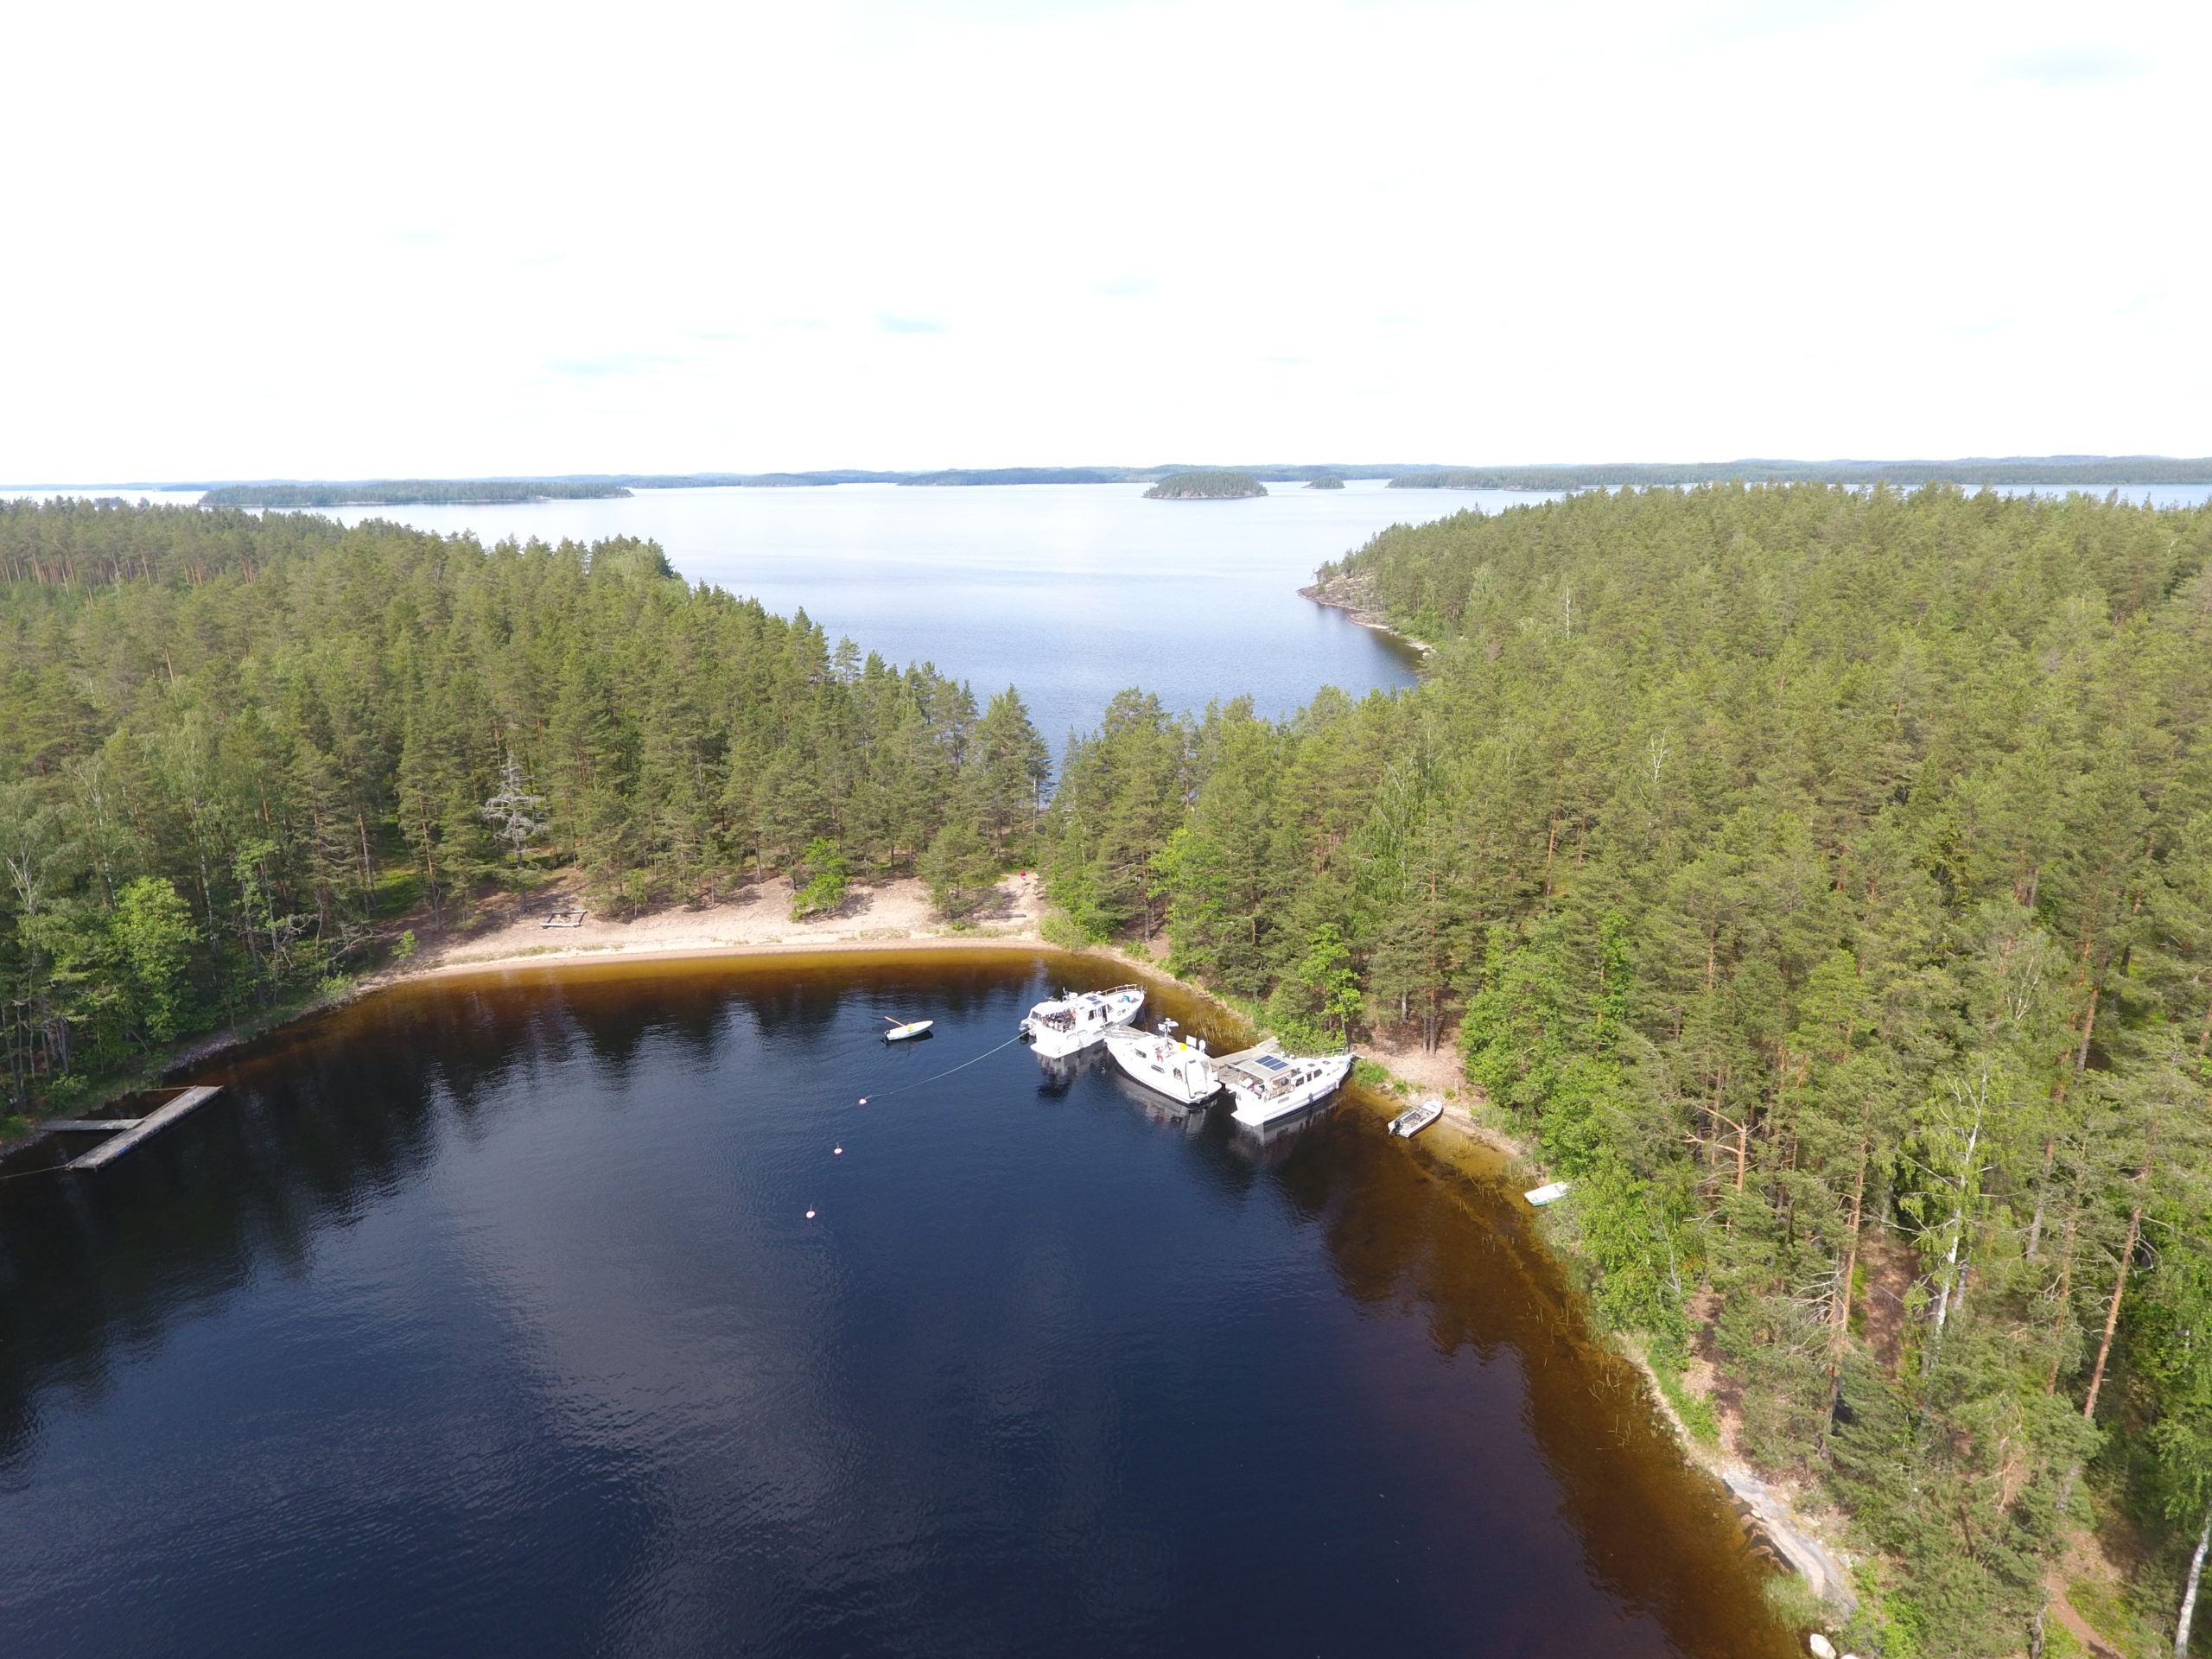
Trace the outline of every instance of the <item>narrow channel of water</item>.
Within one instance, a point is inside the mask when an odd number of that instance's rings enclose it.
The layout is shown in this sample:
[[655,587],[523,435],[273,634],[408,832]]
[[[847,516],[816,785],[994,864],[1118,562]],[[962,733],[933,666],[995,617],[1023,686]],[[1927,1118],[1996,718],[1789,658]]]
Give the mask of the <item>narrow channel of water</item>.
[[[1716,1495],[1686,1473],[1622,1367],[1590,1347],[1519,1205],[1382,1133],[1379,1116],[1351,1103],[1263,1148],[1233,1133],[1224,1109],[1190,1117],[1094,1064],[1054,1077],[1008,1036],[1047,986],[1098,982],[1096,964],[1014,952],[534,971],[402,988],[293,1028],[202,1073],[227,1095],[95,1180],[55,1176],[0,1185],[0,1621],[10,1654],[1370,1654],[1377,1651],[1764,1659],[1795,1650],[1764,1611],[1758,1567]],[[887,1014],[936,1020],[930,1039],[889,1048],[876,1035]]]

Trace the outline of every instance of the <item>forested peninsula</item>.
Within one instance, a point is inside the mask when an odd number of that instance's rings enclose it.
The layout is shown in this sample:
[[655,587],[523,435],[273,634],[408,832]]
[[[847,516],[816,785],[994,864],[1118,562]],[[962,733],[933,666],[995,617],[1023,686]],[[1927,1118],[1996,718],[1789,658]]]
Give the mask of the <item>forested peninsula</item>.
[[1721,482],[1825,482],[1865,487],[1878,483],[1909,488],[1942,481],[1972,488],[1986,486],[2059,488],[2212,484],[2212,458],[2182,459],[2139,455],[1967,458],[1943,461],[1799,461],[1754,459],[1700,463],[1601,463],[1411,469],[1391,478],[1389,487],[1551,491],[1623,486],[1686,486]]
[[924,664],[901,670],[715,588],[687,586],[648,542],[481,546],[375,521],[347,531],[321,517],[83,502],[0,503],[0,578],[8,583],[0,728],[0,1036],[9,1111],[19,1116],[70,1103],[195,1033],[231,1026],[406,953],[416,928],[454,925],[485,893],[574,864],[615,912],[721,892],[769,873],[794,875],[808,903],[835,904],[849,878],[918,872],[956,915],[1026,849],[1049,758],[1011,689],[979,710],[969,690]]
[[357,505],[512,504],[549,499],[621,498],[632,494],[631,489],[616,483],[542,480],[404,480],[340,483],[276,483],[227,485],[209,489],[201,496],[201,505],[288,509],[324,509]]
[[1603,1320],[1634,1336],[1666,1378],[1709,1360],[1719,1384],[1707,1402],[1667,1384],[1694,1424],[1725,1414],[1745,1453],[1834,1500],[1866,1565],[1857,1650],[1938,1657],[2023,1653],[2049,1633],[2044,1579],[2079,1525],[2124,1538],[2133,1581],[2106,1611],[2166,1645],[2212,1523],[2212,509],[2153,511],[2114,501],[1801,486],[1607,493],[1388,531],[1321,577],[1440,649],[1414,693],[1320,699],[1281,724],[1236,701],[1187,721],[1131,692],[1067,758],[1049,818],[1051,892],[1092,936],[1167,932],[1174,969],[1265,1006],[1278,1029],[1317,1043],[1368,1030],[1457,1046],[1471,1077],[1573,1194],[1548,1214]]

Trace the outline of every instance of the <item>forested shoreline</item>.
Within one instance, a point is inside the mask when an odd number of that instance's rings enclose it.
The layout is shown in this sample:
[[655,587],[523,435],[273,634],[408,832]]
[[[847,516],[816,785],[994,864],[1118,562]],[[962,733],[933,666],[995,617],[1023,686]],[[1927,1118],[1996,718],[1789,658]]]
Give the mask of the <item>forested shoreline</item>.
[[1052,893],[1092,936],[1167,930],[1173,968],[1267,1007],[1278,1027],[1320,1041],[1378,1028],[1459,1045],[1469,1074],[1576,1193],[1554,1222],[1605,1321],[1638,1337],[1664,1373],[1712,1352],[1749,1454],[1831,1495],[1872,1563],[1859,1650],[1936,1656],[2026,1652],[2046,1630],[2044,1574],[2083,1503],[2135,1538],[2138,1615],[2171,1633],[2212,1505],[2212,1188],[2205,1136],[2212,1016],[2211,510],[2154,511],[2107,499],[1731,486],[1605,494],[1389,531],[1322,575],[1440,648],[1422,688],[1357,703],[1329,694],[1280,725],[1236,702],[1185,721],[1131,693],[1067,760],[1048,824]]
[[791,874],[810,905],[835,905],[849,878],[920,872],[950,912],[974,905],[1028,835],[1049,769],[1047,753],[1010,688],[979,713],[969,690],[924,664],[897,671],[810,623],[677,577],[651,543],[482,547],[375,521],[348,530],[316,517],[60,501],[0,505],[0,577],[8,582],[0,762],[0,1015],[9,1111],[20,1115],[67,1103],[136,1060],[383,963],[411,944],[398,924],[452,925],[486,892],[572,864],[614,910],[709,896],[766,874]]
[[623,498],[633,492],[615,483],[545,480],[387,480],[332,483],[289,481],[218,486],[204,492],[199,505],[207,507],[323,509],[357,505],[460,505],[515,504],[543,500]]

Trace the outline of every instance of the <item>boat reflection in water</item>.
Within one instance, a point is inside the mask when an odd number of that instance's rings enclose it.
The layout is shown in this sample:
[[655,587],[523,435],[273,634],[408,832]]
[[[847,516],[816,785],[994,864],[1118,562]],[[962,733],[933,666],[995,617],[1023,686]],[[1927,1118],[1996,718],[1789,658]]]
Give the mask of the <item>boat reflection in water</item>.
[[1091,1073],[1111,1069],[1103,1048],[1096,1045],[1066,1055],[1036,1054],[1040,1077],[1039,1093],[1056,1098],[1068,1096],[1078,1079]]
[[1205,1128],[1209,1115],[1209,1103],[1202,1102],[1193,1104],[1179,1102],[1142,1084],[1109,1063],[1103,1066],[1106,1080],[1116,1094],[1147,1120],[1163,1126],[1179,1128],[1185,1134],[1196,1135]]
[[1336,1101],[1332,1096],[1254,1128],[1231,1118],[1235,1129],[1229,1144],[1236,1154],[1262,1166],[1271,1166],[1289,1155],[1296,1141],[1331,1116]]

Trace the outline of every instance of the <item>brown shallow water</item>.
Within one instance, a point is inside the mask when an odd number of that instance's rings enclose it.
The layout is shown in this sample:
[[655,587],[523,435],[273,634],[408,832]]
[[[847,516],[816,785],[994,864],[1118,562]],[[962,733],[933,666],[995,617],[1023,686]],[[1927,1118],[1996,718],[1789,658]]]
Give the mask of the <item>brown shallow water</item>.
[[[1571,1300],[1510,1196],[1386,1137],[1375,1114],[1344,1107],[1263,1147],[1233,1132],[1224,1109],[1191,1116],[1094,1065],[1051,1073],[1008,1036],[1049,986],[1099,981],[1096,963],[1013,952],[537,969],[402,988],[297,1027],[205,1071],[226,1096],[103,1175],[0,1183],[0,1611],[12,1653],[1367,1654],[1776,1656],[1796,1650],[1764,1611],[1760,1568],[1710,1484],[1685,1470],[1625,1365],[1586,1341]],[[930,1040],[889,1049],[874,1034],[886,1014],[937,1020]]]

